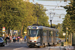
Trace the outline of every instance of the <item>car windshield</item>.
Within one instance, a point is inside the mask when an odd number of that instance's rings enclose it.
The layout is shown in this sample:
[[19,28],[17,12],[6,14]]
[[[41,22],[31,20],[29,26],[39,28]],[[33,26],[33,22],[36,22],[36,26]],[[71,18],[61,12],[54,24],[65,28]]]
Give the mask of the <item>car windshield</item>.
[[40,30],[29,30],[29,36],[32,37],[36,37],[38,35],[38,31]]
[[0,38],[0,42],[1,41],[4,39]]

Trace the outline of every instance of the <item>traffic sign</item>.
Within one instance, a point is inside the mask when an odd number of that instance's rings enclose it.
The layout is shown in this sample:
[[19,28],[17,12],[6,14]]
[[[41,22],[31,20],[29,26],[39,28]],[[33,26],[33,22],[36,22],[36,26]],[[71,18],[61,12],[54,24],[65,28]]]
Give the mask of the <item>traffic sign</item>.
[[2,32],[5,32],[5,27],[3,27],[2,30]]

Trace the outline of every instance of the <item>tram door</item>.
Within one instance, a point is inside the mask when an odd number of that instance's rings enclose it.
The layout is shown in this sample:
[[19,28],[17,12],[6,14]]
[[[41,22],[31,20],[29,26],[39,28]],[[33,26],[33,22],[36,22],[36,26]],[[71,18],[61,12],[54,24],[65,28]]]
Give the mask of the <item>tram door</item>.
[[52,45],[53,43],[53,31],[49,31],[49,44]]
[[40,42],[42,46],[43,38],[42,36],[43,30],[41,30],[39,31],[40,35]]
[[56,31],[53,31],[53,43],[56,44],[57,43],[56,39],[57,41],[56,35]]
[[47,41],[47,31],[44,30],[43,33],[43,44],[44,42],[46,46],[48,42]]

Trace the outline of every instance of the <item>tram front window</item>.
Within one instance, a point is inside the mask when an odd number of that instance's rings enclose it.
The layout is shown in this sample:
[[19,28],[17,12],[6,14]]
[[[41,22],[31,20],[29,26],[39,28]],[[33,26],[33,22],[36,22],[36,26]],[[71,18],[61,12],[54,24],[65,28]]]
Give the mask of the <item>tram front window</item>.
[[29,30],[29,36],[31,37],[35,37],[39,35],[39,32],[38,34],[39,30]]

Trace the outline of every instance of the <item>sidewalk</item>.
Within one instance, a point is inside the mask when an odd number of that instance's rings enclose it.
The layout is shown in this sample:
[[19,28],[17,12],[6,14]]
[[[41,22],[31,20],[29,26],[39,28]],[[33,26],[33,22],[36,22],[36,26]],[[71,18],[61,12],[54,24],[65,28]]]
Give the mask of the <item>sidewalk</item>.
[[75,50],[74,46],[65,46],[65,49],[68,50]]
[[[68,42],[63,42],[63,46],[62,46],[62,43],[59,43],[57,46],[59,46],[59,48],[63,48],[63,49],[61,49],[61,50],[75,50],[75,47],[74,46],[73,47],[71,43],[68,43]],[[54,48],[53,50],[57,48]],[[51,49],[52,49],[52,48]],[[60,49],[59,50],[60,50]]]
[[67,42],[64,42],[64,46],[72,46],[72,44]]
[[64,46],[66,50],[75,50],[74,46],[71,45],[73,44],[66,42],[64,42]]

